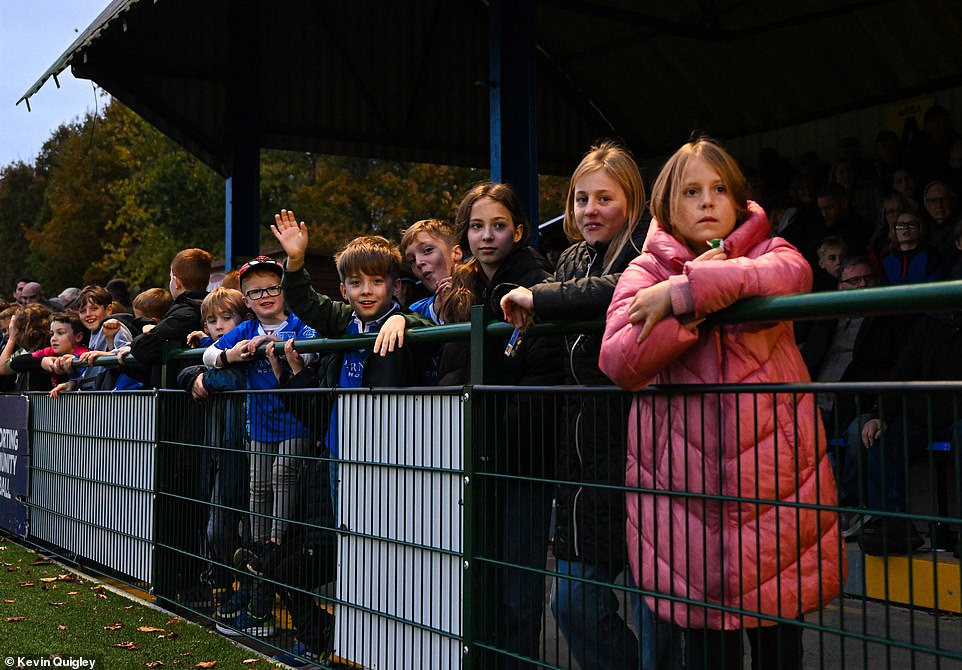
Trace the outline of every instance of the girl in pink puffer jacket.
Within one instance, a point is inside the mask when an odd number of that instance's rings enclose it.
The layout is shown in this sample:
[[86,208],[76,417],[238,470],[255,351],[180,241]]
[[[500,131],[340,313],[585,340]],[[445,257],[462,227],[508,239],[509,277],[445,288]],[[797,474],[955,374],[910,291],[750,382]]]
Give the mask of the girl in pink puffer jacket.
[[[812,395],[768,391],[752,393],[637,395],[630,415],[626,483],[638,492],[627,494],[627,534],[630,565],[641,588],[655,594],[646,601],[660,617],[686,629],[687,668],[741,668],[742,628],[749,629],[755,667],[800,668],[802,628],[789,622],[821,607],[837,595],[844,580],[844,552],[835,511],[810,507],[836,505],[834,479]],[[791,322],[703,325],[704,317],[744,298],[809,291],[812,271],[796,249],[780,238],[772,238],[765,211],[747,199],[744,176],[731,156],[711,139],[700,139],[685,145],[668,160],[654,184],[651,207],[654,216],[642,253],[621,276],[609,309],[599,365],[620,386],[635,391],[651,384],[752,383],[808,382],[810,378],[795,344]]]

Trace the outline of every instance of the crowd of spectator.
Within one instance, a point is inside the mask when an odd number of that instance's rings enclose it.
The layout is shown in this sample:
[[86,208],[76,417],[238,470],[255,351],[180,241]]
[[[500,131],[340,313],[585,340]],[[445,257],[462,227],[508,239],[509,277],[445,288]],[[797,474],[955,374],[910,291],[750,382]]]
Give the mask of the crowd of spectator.
[[[126,389],[159,387],[164,351],[170,347],[204,347],[203,365],[185,367],[178,381],[201,404],[219,391],[276,388],[447,385],[467,384],[469,355],[461,342],[434,349],[404,345],[405,328],[467,320],[472,306],[481,304],[518,327],[503,365],[503,382],[518,385],[610,383],[598,368],[599,342],[591,338],[525,337],[523,331],[532,318],[604,316],[622,272],[642,251],[650,219],[641,178],[630,154],[614,143],[595,146],[575,172],[566,206],[565,232],[574,245],[553,265],[529,243],[531,228],[511,187],[483,182],[466,193],[453,225],[434,218],[412,223],[398,244],[378,236],[361,236],[336,255],[342,296],[318,295],[303,267],[309,228],[283,209],[271,229],[287,255],[285,264],[264,256],[252,259],[216,287],[210,286],[210,253],[186,248],[171,260],[169,286],[144,288],[131,298],[126,282],[116,277],[102,286],[68,287],[49,299],[40,283],[26,276],[17,280],[10,303],[0,303],[0,390],[48,390],[52,396],[79,389]],[[745,173],[745,196],[770,214],[748,204],[751,226],[770,225],[755,243],[774,235],[791,242],[811,268],[815,292],[962,278],[962,137],[956,135],[949,110],[933,105],[917,135],[877,134],[873,157],[865,157],[855,139],[844,139],[830,164],[810,152],[792,161],[767,148]],[[316,661],[329,643],[330,616],[303,593],[331,578],[338,498],[338,415],[331,409],[306,417],[274,394],[260,394],[245,405],[246,416],[212,421],[206,438],[233,451],[220,451],[203,553],[218,567],[207,576],[222,633],[271,636],[275,589],[286,600],[301,633],[295,656]],[[592,543],[578,545],[573,501],[585,492],[543,484],[557,474],[555,461],[527,444],[513,444],[501,465],[510,473],[543,482],[507,489],[498,519],[504,561],[531,569],[504,574],[500,646],[520,656],[537,657],[551,498],[562,501],[556,549],[563,574],[551,605],[583,668],[598,654],[621,658],[638,668],[638,642],[614,609],[607,651],[591,641],[582,599],[610,597],[604,589],[584,595],[583,578],[612,580],[625,566],[623,483],[626,437],[623,423],[592,447],[600,455],[593,483],[609,487],[590,520]],[[848,317],[796,327],[795,335],[812,378],[818,381],[943,378],[958,366],[948,359],[958,328],[946,317],[920,317],[911,349],[892,336],[896,326],[882,317]],[[903,511],[907,494],[897,458],[875,447],[887,425],[899,436],[919,431],[917,420],[884,415],[883,408],[828,395],[816,399],[829,433],[846,444],[838,468],[841,505]],[[854,512],[842,517],[842,534],[850,538],[861,528],[863,545],[870,553],[910,552],[921,544],[913,530]],[[567,412],[579,422],[542,436],[545,443],[558,439],[558,467],[583,470],[586,456],[577,449],[583,420],[601,426],[578,401]],[[294,339],[377,332],[373,347],[322,356],[297,353]],[[503,413],[512,435],[525,435],[524,425],[552,426],[558,420],[516,400]],[[920,366],[919,343],[929,342],[947,360]],[[653,611],[639,602],[639,631],[655,636]],[[627,201],[588,222],[584,208],[611,208],[611,192]],[[292,532],[287,520],[298,518],[327,532]],[[663,667],[655,650],[642,646],[643,668]],[[107,354],[118,357],[120,366],[96,365]],[[948,416],[938,429],[950,435],[956,428]],[[227,566],[233,564],[245,573],[241,581]],[[568,359],[572,367],[563,378],[561,361]],[[655,325],[643,321],[642,340]],[[709,260],[725,259],[724,245]],[[305,456],[325,456],[306,467]],[[224,509],[245,510],[227,518]]]

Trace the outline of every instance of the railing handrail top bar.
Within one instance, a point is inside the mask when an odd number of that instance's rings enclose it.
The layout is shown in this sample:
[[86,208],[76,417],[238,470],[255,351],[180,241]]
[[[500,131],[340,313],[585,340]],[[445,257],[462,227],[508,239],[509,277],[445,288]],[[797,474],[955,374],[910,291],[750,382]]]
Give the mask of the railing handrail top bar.
[[[766,297],[753,297],[738,302],[723,310],[708,316],[706,324],[725,324],[832,318],[844,315],[908,314],[962,309],[962,280],[928,283]],[[368,347],[374,343],[377,334],[358,334],[327,338],[297,339],[297,349],[304,353],[345,350]],[[465,322],[410,329],[405,334],[406,343],[441,342],[470,340],[471,323]],[[535,323],[528,331],[532,334],[560,334],[603,331],[604,320]],[[491,320],[485,327],[485,333],[494,336],[507,336],[513,329],[509,323]],[[169,358],[177,360],[199,360],[204,348],[173,350]],[[97,359],[97,365],[114,365],[118,363],[116,356],[105,356]],[[284,343],[274,343],[275,351],[280,352]],[[259,350],[264,353],[267,345],[262,345]]]

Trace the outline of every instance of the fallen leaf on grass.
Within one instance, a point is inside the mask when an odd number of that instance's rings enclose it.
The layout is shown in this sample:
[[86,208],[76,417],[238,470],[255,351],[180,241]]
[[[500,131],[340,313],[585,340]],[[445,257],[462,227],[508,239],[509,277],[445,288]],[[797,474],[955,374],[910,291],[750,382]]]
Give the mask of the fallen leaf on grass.
[[165,638],[171,640],[175,639],[178,637],[178,633],[172,631],[163,636],[158,636],[158,638]]
[[58,630],[68,630],[69,628],[68,626],[62,625],[58,625]]
[[7,550],[7,546],[5,545],[0,545],[0,551],[4,551]]
[[68,592],[68,595],[77,595],[81,592],[76,591],[75,591]]
[[5,620],[8,622],[18,622],[26,620],[24,616],[16,616],[14,617],[9,617]]
[[16,566],[12,567],[8,567],[7,570],[8,572],[12,572],[19,571],[20,569],[20,567]]
[[4,603],[11,604],[12,604],[16,602],[14,599],[4,599]]
[[255,664],[259,662],[261,660],[257,658],[249,658],[244,660],[243,659],[242,664],[247,665]]
[[112,646],[129,650],[137,650],[141,648],[137,643],[130,641],[124,642],[112,645]]
[[123,628],[124,624],[121,622],[117,622],[112,624],[106,625],[103,628],[106,630],[118,630]]
[[38,581],[45,582],[52,582],[57,581],[57,577],[42,577],[38,579],[40,580]]
[[104,594],[106,590],[104,586],[102,585],[98,585],[96,586],[91,588],[92,591],[98,594]]
[[216,661],[207,661],[205,662],[201,662],[197,663],[195,667],[206,668],[212,668],[216,666],[218,662]]
[[148,626],[139,626],[136,630],[143,632],[165,632],[163,628],[160,628]]
[[47,559],[39,558],[30,563],[31,566],[49,565],[53,562]]
[[177,624],[181,623],[181,620],[177,617],[172,617],[167,620],[165,625],[170,625]]
[[52,606],[62,606],[68,604],[65,602],[49,602],[48,604]]
[[94,597],[99,598],[105,599],[108,597],[104,594],[100,593],[96,593],[95,592]]
[[128,610],[133,609],[134,606],[132,605],[128,605],[130,606],[124,606],[123,609]]
[[164,665],[163,662],[158,660],[159,661],[154,661],[146,663],[146,667],[150,668],[154,668],[159,667]]
[[30,587],[35,586],[35,583],[31,582],[23,582],[19,583],[20,588],[21,587]]

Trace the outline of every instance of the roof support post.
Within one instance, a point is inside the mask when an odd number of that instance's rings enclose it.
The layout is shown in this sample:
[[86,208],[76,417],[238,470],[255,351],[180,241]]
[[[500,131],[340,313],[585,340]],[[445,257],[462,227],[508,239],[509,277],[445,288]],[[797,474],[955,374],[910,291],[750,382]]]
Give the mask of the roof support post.
[[512,184],[521,200],[530,223],[532,243],[537,244],[537,223],[539,219],[539,206],[537,163],[537,111],[536,88],[537,59],[536,46],[536,0],[491,0],[489,6],[490,142],[491,180]]
[[258,108],[259,48],[257,15],[259,3],[242,3],[232,5],[228,16],[230,35],[230,60],[228,66],[225,101],[226,141],[229,150],[228,177],[226,181],[225,252],[226,268],[230,269],[259,254],[259,202],[260,152]]

